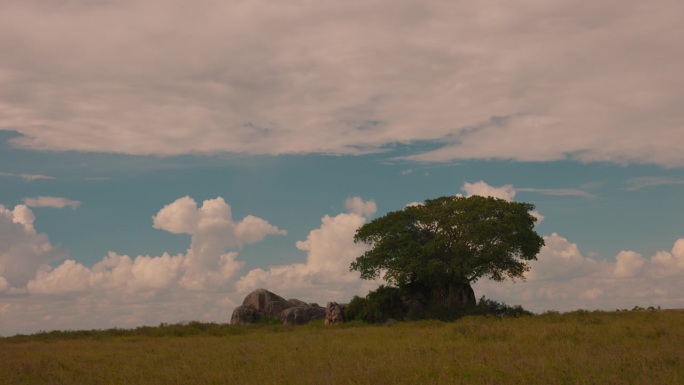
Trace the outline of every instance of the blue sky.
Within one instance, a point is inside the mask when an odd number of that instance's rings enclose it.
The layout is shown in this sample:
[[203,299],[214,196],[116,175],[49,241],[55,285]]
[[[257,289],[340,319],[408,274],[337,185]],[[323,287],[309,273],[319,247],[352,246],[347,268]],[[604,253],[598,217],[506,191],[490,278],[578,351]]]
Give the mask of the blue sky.
[[53,6],[36,0],[0,4],[0,234],[0,335],[55,329],[124,327],[194,319],[225,322],[246,293],[263,286],[286,297],[319,302],[346,301],[377,286],[381,282],[362,282],[347,266],[364,249],[350,241],[356,228],[369,220],[411,203],[446,195],[488,195],[535,204],[541,219],[536,230],[548,241],[525,282],[476,282],[475,293],[535,310],[610,309],[643,306],[683,307],[684,290],[679,283],[684,273],[684,121],[682,75],[683,6],[677,2],[578,5],[568,1],[471,4],[467,2],[369,2],[348,4],[291,2],[285,7],[258,1],[236,2],[124,1],[99,3],[75,1]]

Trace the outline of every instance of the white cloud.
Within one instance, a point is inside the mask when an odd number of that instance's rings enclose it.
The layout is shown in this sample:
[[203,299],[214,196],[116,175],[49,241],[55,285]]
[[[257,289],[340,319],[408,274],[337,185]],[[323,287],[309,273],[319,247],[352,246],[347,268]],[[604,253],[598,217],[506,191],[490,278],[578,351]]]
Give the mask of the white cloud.
[[[212,316],[220,316],[227,321],[232,309],[212,309],[218,303],[232,307],[236,303],[225,298],[233,289],[236,276],[245,263],[237,259],[237,249],[248,243],[258,242],[268,235],[286,234],[263,219],[251,215],[238,222],[232,221],[230,206],[221,198],[204,201],[199,209],[192,198],[184,197],[166,206],[153,217],[155,227],[176,233],[187,233],[191,235],[191,244],[186,253],[173,256],[165,253],[160,256],[138,256],[134,258],[112,252],[90,268],[69,258],[53,268],[49,263],[66,257],[66,253],[53,249],[44,234],[36,234],[32,226],[34,216],[26,206],[20,204],[12,212],[0,206],[0,292],[29,294],[22,299],[9,297],[7,307],[3,310],[7,327],[15,327],[17,332],[38,324],[42,328],[58,328],[124,326],[135,326],[146,320],[162,321],[190,319],[208,319]],[[31,313],[40,314],[39,319],[25,320]],[[61,303],[61,308],[52,307],[53,303]]]
[[28,232],[32,231],[33,227],[33,224],[35,220],[35,216],[31,210],[25,205],[16,205],[12,212],[13,219],[12,217],[13,222],[23,225]]
[[348,198],[345,202],[345,205],[348,211],[363,217],[367,218],[373,215],[377,211],[377,207],[375,201],[371,200],[365,201],[359,197]]
[[461,189],[466,193],[466,196],[474,196],[472,195],[487,196],[502,199],[507,201],[511,201],[514,199],[516,192],[512,185],[508,184],[500,187],[494,187],[489,185],[483,181],[473,183],[465,182]]
[[657,271],[659,276],[670,276],[675,275],[675,276],[684,272],[684,238],[683,238],[676,241],[674,246],[671,252],[660,251],[652,258],[652,262],[658,267]]
[[46,207],[59,208],[70,207],[73,209],[79,207],[81,202],[60,197],[42,196],[32,198],[25,198],[23,203],[27,206],[32,207]]
[[614,272],[615,276],[623,278],[632,277],[638,275],[644,266],[645,262],[642,256],[632,251],[621,251],[616,257],[616,262]]
[[188,196],[176,200],[172,203],[163,207],[153,218],[154,227],[160,229],[165,230],[172,233],[179,234],[185,233],[189,234],[193,233],[197,226],[199,219],[196,202]]
[[37,233],[33,225],[35,217],[31,210],[23,205],[18,205],[11,211],[0,205],[0,292],[12,289],[20,290],[24,288],[27,282],[34,277],[37,271],[44,268],[50,263],[61,259],[67,255],[62,249],[51,244],[46,234]]
[[540,253],[538,260],[531,263],[532,269],[527,275],[528,280],[545,281],[565,281],[586,276],[596,271],[599,267],[600,263],[594,259],[583,257],[577,245],[573,243],[555,233],[550,236],[544,237],[545,245]]
[[684,90],[679,84],[684,57],[681,46],[683,2],[672,0],[650,3],[634,0],[614,2],[537,1],[449,2],[430,1],[318,2],[291,0],[285,5],[263,0],[240,3],[197,0],[190,11],[181,0],[49,3],[29,0],[0,4],[0,49],[1,53],[0,129],[18,131],[22,136],[11,140],[14,145],[38,150],[114,152],[132,154],[233,153],[360,153],[385,149],[385,144],[430,141],[444,144],[442,148],[408,158],[431,162],[467,158],[533,161],[564,160],[652,163],[667,166],[684,166],[684,152],[680,151]]
[[310,301],[324,299],[346,302],[354,295],[364,295],[370,290],[378,286],[378,282],[361,280],[358,273],[349,271],[350,264],[367,249],[365,245],[355,244],[353,238],[356,230],[366,222],[366,216],[375,212],[375,203],[371,201],[364,201],[359,197],[347,199],[347,207],[350,212],[339,214],[333,217],[327,215],[322,218],[320,227],[311,231],[305,240],[296,243],[297,248],[307,252],[306,262],[272,267],[267,270],[255,269],[249,272],[237,282],[238,293],[246,293],[260,287],[266,287],[278,293],[287,293],[291,296]]
[[533,311],[555,310],[564,311],[579,309],[598,309],[611,310],[641,306],[661,306],[665,308],[680,308],[684,306],[684,288],[681,284],[681,275],[684,271],[684,238],[676,240],[671,252],[659,251],[648,259],[632,251],[622,251],[612,260],[598,260],[583,256],[576,245],[556,234],[544,237],[546,243],[538,256],[538,260],[531,262],[531,270],[527,275],[527,280],[523,282],[504,282],[478,281],[474,287],[478,296],[482,295],[511,304],[520,304]]
[[[491,186],[483,181],[473,183],[465,182],[461,189],[465,192],[467,197],[475,195],[492,197],[501,199],[512,202],[516,194],[516,190],[513,186],[509,184],[498,187]],[[532,210],[529,214],[537,219],[537,223],[544,221],[544,216],[536,210]]]
[[[231,207],[220,197],[215,199],[205,200],[199,209],[192,198],[185,196],[164,207],[153,217],[154,227],[178,234],[184,233],[197,236],[198,240],[203,240],[210,236],[213,240],[222,239],[216,247],[240,247],[245,244],[258,242],[268,235],[286,235],[287,231],[279,229],[260,218],[249,215],[239,222],[233,222]],[[217,236],[220,232],[221,236]]]
[[262,240],[268,235],[286,235],[286,231],[272,225],[263,219],[249,215],[239,222],[233,221],[231,207],[221,198],[205,200],[199,208],[193,199],[187,196],[176,200],[170,204],[165,206],[153,217],[154,227],[177,234],[184,233],[191,235],[191,244],[183,263],[184,272],[180,281],[183,286],[190,289],[200,289],[208,285],[218,285],[228,282],[245,263],[236,260],[237,252],[225,253],[228,248],[240,248],[247,244],[254,243]]

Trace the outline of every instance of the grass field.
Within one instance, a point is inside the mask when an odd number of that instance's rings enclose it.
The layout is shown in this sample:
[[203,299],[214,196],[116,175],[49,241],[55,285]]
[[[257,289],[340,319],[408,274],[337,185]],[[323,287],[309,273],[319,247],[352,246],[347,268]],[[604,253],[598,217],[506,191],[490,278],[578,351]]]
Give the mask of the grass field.
[[467,317],[451,323],[428,321],[380,326],[351,323],[329,327],[316,323],[298,327],[275,325],[238,326],[192,322],[185,325],[164,325],[127,330],[55,332],[0,339],[0,384],[364,384],[684,384],[684,313],[667,311],[606,313],[580,311],[566,314],[551,313],[530,317],[503,319],[488,317]]

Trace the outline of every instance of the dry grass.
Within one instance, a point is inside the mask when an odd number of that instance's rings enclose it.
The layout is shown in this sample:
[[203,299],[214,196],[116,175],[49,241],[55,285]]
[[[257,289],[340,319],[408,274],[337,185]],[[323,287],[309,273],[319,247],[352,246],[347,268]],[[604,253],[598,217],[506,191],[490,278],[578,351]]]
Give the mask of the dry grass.
[[330,328],[317,324],[295,327],[272,325],[248,327],[194,324],[195,329],[184,331],[179,325],[130,332],[116,331],[57,333],[0,339],[0,384],[334,384],[675,384],[684,382],[684,313],[654,312],[544,314],[539,316],[510,319],[468,317],[453,323],[432,322],[402,323],[389,326],[350,324]]

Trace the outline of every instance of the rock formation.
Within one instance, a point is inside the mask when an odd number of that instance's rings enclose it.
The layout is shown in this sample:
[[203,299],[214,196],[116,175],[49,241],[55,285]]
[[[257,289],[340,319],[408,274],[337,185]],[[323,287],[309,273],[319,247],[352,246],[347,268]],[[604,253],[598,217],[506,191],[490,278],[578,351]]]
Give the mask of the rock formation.
[[308,304],[306,302],[296,299],[291,299],[287,300],[265,289],[257,289],[245,297],[243,304],[234,309],[230,322],[232,325],[241,324],[252,324],[260,322],[266,318],[278,319],[284,324],[304,324],[316,319],[324,318],[327,310],[314,303]]
[[325,317],[325,309],[319,306],[317,307],[306,305],[308,306],[299,306],[286,309],[280,313],[280,319],[283,324],[288,325],[298,325],[305,324],[311,321]]
[[344,313],[344,309],[346,306],[339,304],[335,302],[330,302],[326,305],[325,324],[328,325],[333,325],[339,322],[345,322]]

